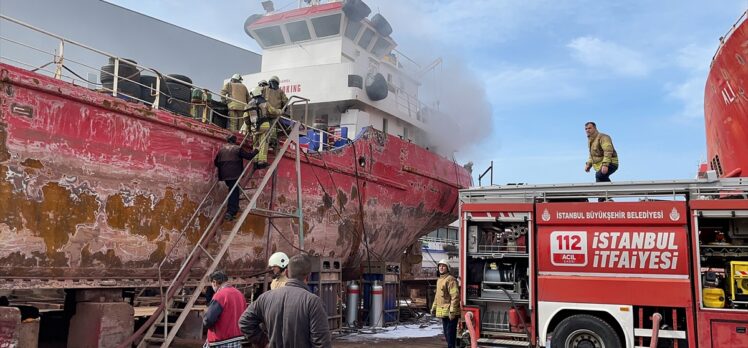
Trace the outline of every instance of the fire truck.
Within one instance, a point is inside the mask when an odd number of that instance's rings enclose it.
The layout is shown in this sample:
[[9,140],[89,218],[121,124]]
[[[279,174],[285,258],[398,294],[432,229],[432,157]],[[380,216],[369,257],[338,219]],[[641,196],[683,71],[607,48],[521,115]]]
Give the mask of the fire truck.
[[689,180],[552,185],[512,185],[470,188],[460,192],[460,255],[461,301],[464,323],[462,342],[474,346],[585,347],[605,348],[632,347],[748,347],[748,178],[718,178],[710,171],[707,178]]

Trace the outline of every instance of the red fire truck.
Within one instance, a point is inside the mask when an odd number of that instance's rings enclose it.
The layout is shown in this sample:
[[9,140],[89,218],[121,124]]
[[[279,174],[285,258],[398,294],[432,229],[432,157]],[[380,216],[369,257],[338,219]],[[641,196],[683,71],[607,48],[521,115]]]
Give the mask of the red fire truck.
[[460,192],[460,265],[462,310],[466,321],[463,342],[481,346],[586,347],[748,347],[748,178],[697,179],[699,180],[554,185],[510,185],[466,189]]

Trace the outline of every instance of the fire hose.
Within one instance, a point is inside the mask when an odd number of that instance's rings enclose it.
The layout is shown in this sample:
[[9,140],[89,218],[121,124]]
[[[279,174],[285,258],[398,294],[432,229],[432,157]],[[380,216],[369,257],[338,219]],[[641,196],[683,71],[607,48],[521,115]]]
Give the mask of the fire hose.
[[652,334],[650,342],[650,348],[657,348],[659,332],[660,323],[662,319],[662,315],[656,312],[652,315],[653,328],[652,329]]
[[477,337],[475,328],[473,324],[473,313],[471,312],[466,312],[464,317],[466,325],[467,326],[470,337],[470,344],[471,348],[477,348],[477,343],[478,337]]

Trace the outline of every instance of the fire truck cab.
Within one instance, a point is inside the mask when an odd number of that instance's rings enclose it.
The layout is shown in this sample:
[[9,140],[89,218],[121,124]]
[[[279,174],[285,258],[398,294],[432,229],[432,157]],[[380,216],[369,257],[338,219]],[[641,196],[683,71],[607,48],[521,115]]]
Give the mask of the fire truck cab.
[[583,347],[609,348],[628,347],[694,347],[748,347],[748,178],[552,185],[512,185],[473,188],[460,191],[460,251],[461,299],[465,330],[461,333],[464,343],[482,346]]

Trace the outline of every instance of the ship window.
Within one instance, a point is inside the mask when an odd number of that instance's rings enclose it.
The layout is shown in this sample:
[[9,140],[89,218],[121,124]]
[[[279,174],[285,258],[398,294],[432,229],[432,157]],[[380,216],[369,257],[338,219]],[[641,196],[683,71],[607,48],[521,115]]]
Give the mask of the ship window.
[[442,239],[446,239],[447,237],[447,230],[444,228],[439,228],[437,234],[437,238]]
[[269,27],[261,28],[254,30],[260,40],[264,46],[274,46],[279,45],[285,43],[281,30],[280,26],[273,26]]
[[321,17],[313,18],[311,20],[317,37],[324,37],[336,35],[340,33],[341,14],[338,13],[333,15]]
[[307,40],[311,40],[311,36],[306,21],[296,21],[298,22],[293,22],[286,24],[286,28],[288,32],[291,42],[295,42]]
[[371,29],[367,28],[363,35],[361,37],[358,43],[359,46],[365,49],[367,49],[371,42],[374,36],[374,31]]
[[457,234],[457,230],[453,229],[448,229],[448,239],[452,240],[456,240],[458,239]]
[[353,21],[349,20],[345,31],[345,36],[351,40],[355,40],[356,37],[362,25],[361,21]]
[[377,56],[383,56],[388,53],[388,48],[390,47],[390,43],[384,38],[380,37],[372,49],[372,53]]

